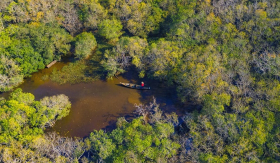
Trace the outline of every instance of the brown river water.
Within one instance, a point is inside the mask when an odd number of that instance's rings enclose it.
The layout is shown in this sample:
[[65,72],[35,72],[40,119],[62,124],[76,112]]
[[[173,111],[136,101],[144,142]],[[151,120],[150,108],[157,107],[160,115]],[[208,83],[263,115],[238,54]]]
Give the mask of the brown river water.
[[[42,76],[50,74],[54,68],[61,69],[66,63],[59,62],[50,68],[41,70],[35,73],[29,78],[25,79],[25,82],[19,86],[25,92],[29,92],[35,95],[36,100],[39,100],[44,97],[60,94],[64,94],[68,96],[72,104],[71,110],[69,115],[58,121],[56,123],[52,128],[48,128],[46,132],[50,132],[54,131],[63,136],[76,137],[83,137],[88,136],[91,131],[100,129],[109,130],[115,129],[115,123],[118,117],[125,117],[130,120],[134,115],[135,108],[134,105],[142,103],[147,104],[153,100],[153,97],[155,97],[162,110],[169,113],[174,112],[181,115],[178,105],[175,88],[166,88],[163,83],[159,83],[155,81],[146,79],[142,79],[146,85],[151,87],[151,90],[139,90],[131,89],[117,85],[121,82],[139,83],[141,82],[136,73],[131,72],[131,71],[111,80],[104,81],[100,80],[88,83],[70,84],[66,84],[60,85],[49,80],[42,80]],[[0,94],[1,97],[7,98],[9,93]]]

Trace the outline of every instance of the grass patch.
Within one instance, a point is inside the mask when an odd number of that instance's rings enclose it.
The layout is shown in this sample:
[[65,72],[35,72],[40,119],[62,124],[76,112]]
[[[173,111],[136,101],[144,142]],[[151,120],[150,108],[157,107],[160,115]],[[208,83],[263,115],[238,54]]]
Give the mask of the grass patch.
[[49,75],[44,77],[45,80],[50,79],[50,80],[59,84],[64,84],[68,83],[73,84],[84,82],[91,82],[96,80],[101,79],[102,76],[104,76],[104,71],[101,66],[100,63],[102,59],[105,49],[109,49],[113,46],[104,42],[100,41],[94,53],[87,59],[80,60],[70,63],[62,68],[61,70],[53,69],[52,73]]
[[91,82],[99,79],[101,77],[96,73],[93,74],[88,71],[90,69],[88,65],[87,66],[87,61],[83,60],[79,61],[77,61],[73,63],[68,63],[70,64],[65,66],[60,70],[54,69],[51,74],[50,76],[50,80],[59,84],[64,84],[68,83],[73,84],[84,82]]

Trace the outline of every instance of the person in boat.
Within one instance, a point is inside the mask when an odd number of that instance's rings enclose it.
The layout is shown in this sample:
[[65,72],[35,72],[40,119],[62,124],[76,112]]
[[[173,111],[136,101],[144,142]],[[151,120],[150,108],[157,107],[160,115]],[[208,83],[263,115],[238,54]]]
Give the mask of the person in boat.
[[141,82],[141,87],[144,87],[144,82]]

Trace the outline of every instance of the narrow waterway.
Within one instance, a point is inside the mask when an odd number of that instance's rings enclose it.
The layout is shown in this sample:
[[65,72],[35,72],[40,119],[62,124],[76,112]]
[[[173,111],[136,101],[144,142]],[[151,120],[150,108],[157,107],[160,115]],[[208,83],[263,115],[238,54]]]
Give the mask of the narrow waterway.
[[[114,128],[117,118],[124,116],[129,119],[134,116],[133,113],[135,109],[134,105],[142,103],[147,104],[152,101],[154,96],[160,105],[160,108],[166,112],[175,112],[180,113],[176,106],[176,94],[174,88],[168,88],[162,83],[158,83],[152,80],[142,79],[146,85],[150,86],[152,90],[138,90],[126,88],[119,85],[119,82],[141,83],[141,82],[136,74],[131,71],[111,80],[105,81],[100,80],[88,83],[70,84],[66,84],[60,85],[49,80],[43,80],[44,76],[50,74],[54,68],[61,69],[66,63],[59,62],[49,69],[45,69],[33,74],[30,78],[26,79],[24,83],[19,86],[25,92],[29,92],[35,95],[36,100],[39,100],[44,97],[60,94],[64,94],[68,96],[72,104],[70,114],[66,117],[56,122],[56,124],[51,128],[47,129],[47,133],[54,131],[63,136],[76,137],[83,137],[88,136],[91,131],[101,129],[110,130]],[[1,96],[6,98],[8,97],[8,93],[1,94]]]

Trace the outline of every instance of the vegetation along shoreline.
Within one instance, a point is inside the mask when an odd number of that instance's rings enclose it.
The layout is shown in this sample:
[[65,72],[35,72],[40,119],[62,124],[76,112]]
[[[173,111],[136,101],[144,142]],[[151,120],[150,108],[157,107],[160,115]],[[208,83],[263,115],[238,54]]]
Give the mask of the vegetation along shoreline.
[[[174,162],[279,162],[280,148],[280,113],[280,68],[280,2],[275,0],[153,0],[14,0],[0,0],[0,92],[10,92],[10,96],[0,101],[0,162]],[[100,80],[109,82],[115,76],[123,74],[133,68],[137,73],[139,79],[151,80],[162,83],[166,87],[172,86],[176,88],[174,95],[184,105],[190,103],[198,107],[190,110],[183,108],[184,114],[180,123],[175,113],[163,112],[154,99],[150,97],[151,103],[141,104],[132,97],[125,101],[127,105],[135,102],[137,117],[130,120],[120,116],[115,129],[109,132],[103,130],[93,131],[85,138],[66,138],[56,133],[46,133],[46,128],[51,128],[60,120],[69,117],[71,102],[81,100],[77,98],[72,101],[65,94],[48,95],[38,100],[31,94],[16,88],[27,79],[53,61],[59,61],[69,55],[75,57],[60,69],[50,68],[52,72],[41,79],[60,83],[62,88],[65,84],[85,83]],[[140,96],[135,89],[134,92],[125,92],[131,96]],[[134,83],[133,79],[121,82]],[[171,99],[166,98],[162,103],[167,103]],[[118,101],[114,101],[117,108]],[[103,93],[99,91],[100,98]]]

